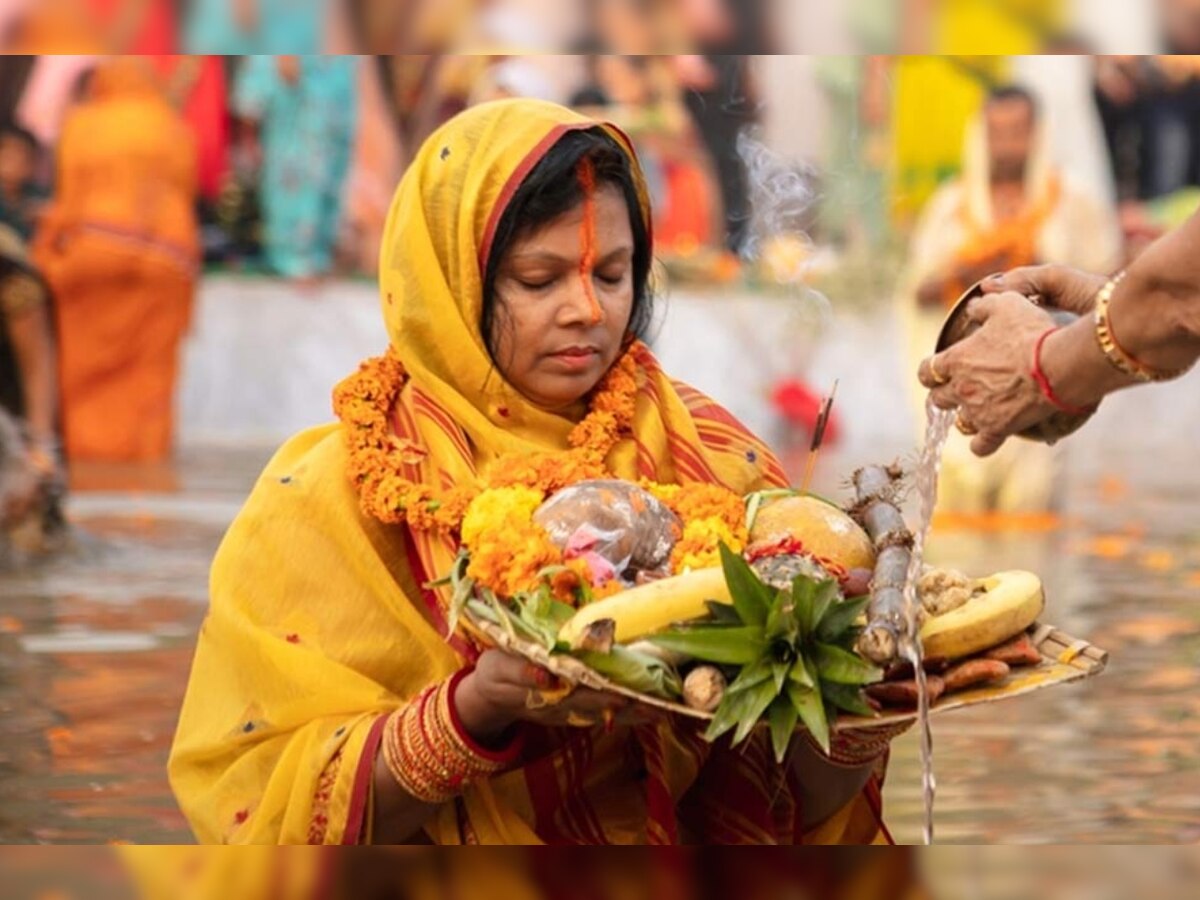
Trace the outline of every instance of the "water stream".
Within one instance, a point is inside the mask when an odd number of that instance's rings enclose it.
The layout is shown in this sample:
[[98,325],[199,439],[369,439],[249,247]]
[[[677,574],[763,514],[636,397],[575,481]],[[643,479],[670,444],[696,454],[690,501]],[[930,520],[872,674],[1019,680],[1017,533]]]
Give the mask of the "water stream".
[[900,647],[901,655],[913,665],[918,689],[918,724],[924,810],[923,839],[927,845],[933,842],[933,809],[937,782],[933,770],[933,752],[929,702],[921,646],[918,638],[920,606],[917,587],[923,564],[924,550],[936,504],[938,478],[944,447],[956,413],[937,408],[927,403],[927,426],[924,443],[912,481],[918,498],[918,519],[912,531],[914,538],[904,591],[907,638]]

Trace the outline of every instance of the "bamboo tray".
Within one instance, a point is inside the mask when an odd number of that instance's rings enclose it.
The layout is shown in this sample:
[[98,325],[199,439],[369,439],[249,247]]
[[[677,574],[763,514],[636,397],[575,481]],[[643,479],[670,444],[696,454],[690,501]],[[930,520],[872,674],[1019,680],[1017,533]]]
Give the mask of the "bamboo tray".
[[[1043,659],[1039,665],[1016,668],[1002,681],[945,695],[932,705],[931,715],[1026,695],[1052,687],[1093,677],[1103,671],[1107,664],[1108,653],[1085,640],[1074,638],[1051,625],[1036,623],[1027,631]],[[461,621],[482,643],[510,651],[546,668],[570,684],[613,693],[671,712],[703,720],[711,719],[712,715],[678,703],[635,692],[611,681],[568,654],[552,654],[543,646],[510,634],[503,626],[464,614]],[[890,710],[886,709],[878,717],[869,718],[841,714],[834,725],[835,730],[884,727],[917,719],[916,710]]]

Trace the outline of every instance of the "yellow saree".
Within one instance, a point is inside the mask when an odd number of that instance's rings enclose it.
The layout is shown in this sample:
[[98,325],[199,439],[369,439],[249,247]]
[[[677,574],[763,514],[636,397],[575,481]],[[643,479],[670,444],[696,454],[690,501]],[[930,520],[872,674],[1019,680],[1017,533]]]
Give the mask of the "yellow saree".
[[[268,465],[217,554],[212,573],[211,597],[170,762],[172,789],[202,842],[354,843],[370,840],[371,771],[384,719],[424,688],[469,665],[476,648],[444,634],[443,597],[421,585],[448,570],[458,548],[451,539],[365,517],[350,480],[344,425],[308,430],[289,441]],[[424,145],[397,190],[380,254],[382,306],[391,344],[410,376],[393,411],[393,430],[409,478],[440,488],[469,483],[502,452],[564,449],[573,421],[530,404],[495,372],[479,328],[483,272],[499,216],[529,170],[567,129],[604,127],[629,155],[641,189],[643,217],[650,220],[644,187],[629,141],[618,131],[547,102],[509,99],[472,108],[444,125]],[[689,838],[713,843],[883,840],[877,782],[815,832],[804,834],[792,782],[771,762],[766,740],[736,754],[703,743],[693,725],[671,723],[634,729],[528,729],[520,767],[474,784],[427,823],[426,836],[435,843],[673,843]],[[605,461],[615,476],[671,483],[714,482],[739,492],[783,483],[783,473],[771,452],[710,399],[664,375],[649,349],[638,348],[638,399],[632,434],[618,443]]]

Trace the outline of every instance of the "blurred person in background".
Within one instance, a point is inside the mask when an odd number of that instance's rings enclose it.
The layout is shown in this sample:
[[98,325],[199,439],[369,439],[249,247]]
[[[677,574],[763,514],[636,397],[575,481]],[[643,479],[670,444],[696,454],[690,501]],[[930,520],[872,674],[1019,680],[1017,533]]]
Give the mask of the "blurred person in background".
[[193,54],[210,54],[243,55],[288,53],[295,54],[317,54],[326,50],[326,27],[329,22],[327,15],[335,5],[326,0],[190,0],[184,26],[183,38],[186,51]]
[[102,63],[92,76],[84,102],[68,115],[59,149],[55,195],[36,232],[34,258],[55,296],[59,338],[61,397],[67,457],[72,460],[155,461],[168,457],[172,447],[174,395],[180,343],[188,327],[197,273],[198,241],[194,209],[197,157],[191,132],[164,95],[149,61],[136,57],[115,57]]
[[23,241],[28,241],[32,235],[37,220],[48,198],[48,192],[37,176],[41,147],[36,137],[26,129],[11,123],[0,123],[0,224],[14,230]]
[[343,190],[351,159],[357,119],[356,77],[359,60],[356,56],[250,56],[238,75],[233,109],[245,127],[243,137],[260,167],[264,262],[274,272],[310,287],[331,273],[343,206]]
[[11,51],[26,54],[65,54],[126,53],[150,55],[173,52],[178,46],[176,0],[37,0],[26,4],[11,27]]
[[[17,108],[36,60],[29,56],[14,56],[5,54],[0,56],[0,122],[15,121]],[[0,41],[4,40],[3,33],[0,33]]]
[[64,488],[63,467],[59,450],[55,346],[50,293],[46,284],[28,258],[24,242],[15,231],[0,225],[0,568],[15,557],[47,549],[51,541],[65,530],[61,504]]
[[656,239],[660,254],[690,256],[701,246],[723,243],[718,223],[720,219],[720,197],[713,168],[685,106],[675,66],[670,57],[601,54],[587,56],[587,78],[569,104],[590,114],[606,117],[628,133],[637,147],[651,194]]
[[[1048,260],[1104,272],[1118,263],[1119,237],[1114,219],[1102,201],[1077,187],[1066,172],[1053,166],[1047,157],[1045,128],[1033,97],[1022,88],[1010,86],[994,90],[968,131],[962,175],[945,183],[928,202],[915,231],[900,296],[908,322],[909,352],[914,366],[931,352],[948,309],[967,288],[991,273]],[[1026,442],[1014,443],[984,465],[970,455],[967,440],[952,434],[945,449],[938,507],[946,513],[974,516],[996,513],[1028,515],[1044,514],[1054,506],[1055,457],[1049,447]]]

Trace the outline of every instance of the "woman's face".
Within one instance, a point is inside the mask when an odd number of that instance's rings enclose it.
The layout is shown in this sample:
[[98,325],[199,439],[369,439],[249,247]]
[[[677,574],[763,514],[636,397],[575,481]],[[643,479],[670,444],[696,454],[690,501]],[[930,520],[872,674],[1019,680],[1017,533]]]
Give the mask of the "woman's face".
[[583,202],[551,222],[514,240],[498,265],[495,283],[496,317],[492,345],[497,366],[509,382],[533,403],[550,410],[566,410],[590,392],[620,355],[630,319],[634,295],[633,272],[634,244],[627,203],[618,186],[603,182],[596,186],[592,215],[594,219],[594,265],[588,267]]

